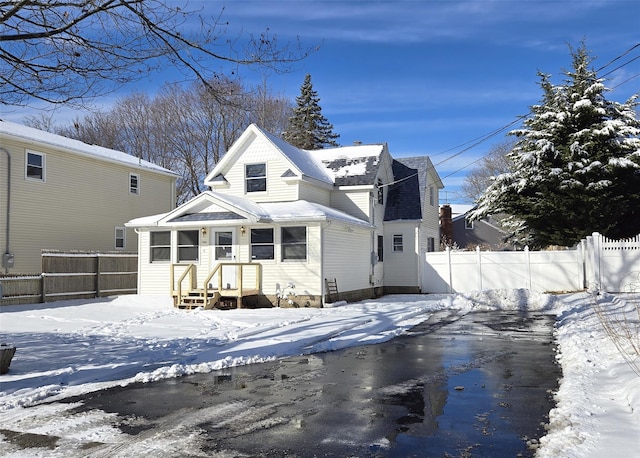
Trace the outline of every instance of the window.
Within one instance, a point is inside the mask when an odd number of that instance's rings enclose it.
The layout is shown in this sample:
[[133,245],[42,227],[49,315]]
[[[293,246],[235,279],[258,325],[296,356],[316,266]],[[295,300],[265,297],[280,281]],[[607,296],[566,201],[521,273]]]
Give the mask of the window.
[[255,192],[266,191],[266,164],[262,163],[262,164],[245,164],[246,190],[247,193],[251,192]]
[[124,227],[115,227],[115,248],[118,249],[124,249],[126,246],[126,240],[125,238],[126,232]]
[[138,174],[130,173],[129,178],[129,190],[130,194],[133,194],[138,195],[139,193],[139,184],[140,178]]
[[215,260],[230,260],[233,258],[232,245],[233,239],[231,231],[223,231],[215,233]]
[[474,226],[473,221],[465,218],[465,229],[473,229]]
[[435,250],[435,238],[433,237],[428,237],[427,240],[427,251],[430,252],[434,252]]
[[26,156],[26,167],[25,176],[30,179],[44,181],[45,179],[45,158],[44,154],[32,152],[27,151]]
[[429,201],[431,206],[433,206],[435,201],[435,196],[434,189],[431,185],[429,188]]
[[185,231],[178,231],[178,262],[193,261],[198,261],[199,249],[199,230],[187,230]]
[[282,260],[307,260],[307,250],[306,227],[301,226],[299,227],[283,227],[281,231],[281,240]]
[[378,180],[377,185],[377,200],[379,204],[383,204],[384,202],[384,189],[383,184],[381,180]]
[[274,259],[274,242],[273,229],[251,229],[251,259]]
[[393,236],[393,251],[396,252],[403,252],[403,235],[401,234],[396,234],[394,235]]
[[377,250],[378,258],[378,262],[383,262],[384,256],[383,257],[384,252],[384,248],[383,241],[384,241],[383,236],[378,235],[377,240],[377,246],[378,252]]
[[150,262],[155,262],[170,261],[171,245],[171,235],[170,231],[156,231],[150,233]]

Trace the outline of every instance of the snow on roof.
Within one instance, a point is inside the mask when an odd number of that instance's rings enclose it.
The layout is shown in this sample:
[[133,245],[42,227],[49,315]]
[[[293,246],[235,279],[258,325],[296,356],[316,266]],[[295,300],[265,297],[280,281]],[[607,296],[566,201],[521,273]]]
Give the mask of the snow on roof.
[[384,145],[380,144],[366,145],[351,146],[317,150],[310,151],[314,158],[325,167],[333,174],[335,185],[342,186],[372,185],[377,173],[381,155],[384,150]]
[[0,134],[33,143],[37,143],[63,149],[77,154],[100,158],[106,161],[119,163],[133,167],[140,168],[170,175],[176,176],[178,175],[174,172],[145,160],[139,159],[123,152],[85,143],[81,141],[11,122],[0,120]]
[[259,205],[268,213],[271,220],[275,222],[290,221],[323,221],[332,220],[339,221],[344,223],[366,227],[374,227],[369,223],[361,219],[352,216],[339,210],[314,203],[306,201],[297,201],[294,202],[263,203]]
[[326,183],[333,184],[333,176],[313,155],[311,151],[303,150],[296,147],[290,144],[278,137],[262,130],[255,126],[273,144],[298,168],[303,175],[313,178]]

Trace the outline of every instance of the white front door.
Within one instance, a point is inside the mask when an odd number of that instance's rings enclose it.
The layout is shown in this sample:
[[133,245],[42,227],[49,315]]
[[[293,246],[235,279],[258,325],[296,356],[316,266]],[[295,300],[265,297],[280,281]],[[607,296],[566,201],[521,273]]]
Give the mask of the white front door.
[[[215,269],[218,264],[231,263],[236,262],[236,232],[235,228],[218,228],[211,232],[211,239],[210,243],[213,248],[211,270]],[[232,265],[226,266],[222,264],[220,272],[222,273],[222,289],[236,288],[237,271],[237,267]],[[214,288],[217,288],[219,283],[218,274],[213,277],[211,282]]]

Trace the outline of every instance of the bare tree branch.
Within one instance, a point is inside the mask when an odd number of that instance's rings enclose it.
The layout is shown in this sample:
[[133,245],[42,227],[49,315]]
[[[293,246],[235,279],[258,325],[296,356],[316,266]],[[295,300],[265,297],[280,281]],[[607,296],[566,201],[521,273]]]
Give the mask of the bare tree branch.
[[271,36],[268,30],[257,37],[228,37],[228,24],[222,18],[223,10],[216,16],[205,17],[202,10],[190,10],[186,1],[182,6],[161,0],[63,0],[0,1],[0,104],[19,106],[28,104],[33,99],[55,104],[72,104],[81,107],[91,99],[108,93],[127,83],[142,79],[154,71],[170,66],[206,86],[215,79],[212,61],[223,65],[244,66],[262,65],[276,71],[287,71],[290,65],[306,57],[312,50],[302,48],[300,44],[280,46],[275,36]]

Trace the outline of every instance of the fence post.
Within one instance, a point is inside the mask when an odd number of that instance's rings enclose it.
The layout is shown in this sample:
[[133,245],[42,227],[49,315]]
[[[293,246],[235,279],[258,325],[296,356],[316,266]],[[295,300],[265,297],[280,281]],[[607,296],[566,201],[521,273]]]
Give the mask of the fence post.
[[483,287],[482,276],[481,252],[480,246],[476,246],[477,260],[478,285],[478,291],[482,291]]
[[99,253],[96,253],[95,274],[96,275],[95,282],[95,297],[99,298],[100,296],[100,291],[101,287],[100,283],[101,263],[101,257]]
[[448,275],[448,293],[452,294],[454,290],[452,282],[453,282],[452,264],[451,253],[451,249],[448,245],[446,248],[447,257]]
[[530,292],[532,290],[532,286],[531,265],[531,257],[530,253],[529,248],[528,246],[525,246],[524,251],[525,260],[527,277],[527,288]]
[[597,291],[599,291],[603,288],[602,281],[601,263],[602,251],[602,236],[597,232],[593,232],[593,242],[594,276],[594,286]]

